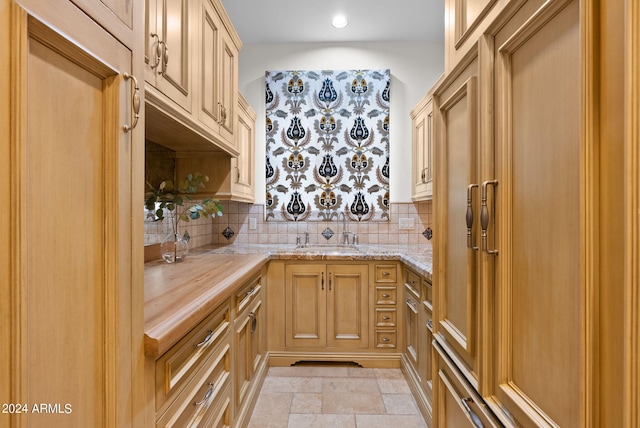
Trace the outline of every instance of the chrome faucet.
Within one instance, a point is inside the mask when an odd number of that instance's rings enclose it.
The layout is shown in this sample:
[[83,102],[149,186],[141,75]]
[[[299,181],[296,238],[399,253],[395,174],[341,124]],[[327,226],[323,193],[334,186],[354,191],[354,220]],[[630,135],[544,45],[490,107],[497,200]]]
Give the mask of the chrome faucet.
[[338,216],[338,221],[342,220],[342,227],[343,245],[347,245],[349,244],[349,240],[348,238],[350,233],[347,229],[347,220],[346,216],[344,212],[340,212]]
[[304,232],[305,236],[305,245],[309,245],[309,232],[307,231]]

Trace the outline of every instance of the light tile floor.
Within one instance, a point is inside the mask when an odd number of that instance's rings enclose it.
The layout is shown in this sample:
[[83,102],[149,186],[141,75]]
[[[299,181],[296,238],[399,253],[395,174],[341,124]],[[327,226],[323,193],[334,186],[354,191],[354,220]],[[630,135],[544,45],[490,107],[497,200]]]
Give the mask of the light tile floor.
[[398,428],[427,428],[419,411],[405,379],[400,369],[367,369],[355,365],[311,364],[305,364],[289,367],[270,367],[247,428]]

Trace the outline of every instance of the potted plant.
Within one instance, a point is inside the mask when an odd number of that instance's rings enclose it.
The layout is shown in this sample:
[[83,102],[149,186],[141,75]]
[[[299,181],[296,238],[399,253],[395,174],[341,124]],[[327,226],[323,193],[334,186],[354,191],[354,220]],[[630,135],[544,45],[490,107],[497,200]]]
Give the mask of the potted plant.
[[169,212],[173,232],[166,237],[161,244],[161,252],[163,260],[168,263],[179,262],[183,260],[188,253],[189,234],[180,235],[178,228],[180,221],[188,222],[202,217],[217,216],[222,216],[223,206],[216,199],[206,198],[197,203],[192,196],[196,194],[200,188],[204,188],[205,184],[210,178],[199,172],[189,174],[176,184],[173,180],[162,181],[156,189],[147,181],[148,190],[145,194],[145,207],[148,211],[148,215],[155,221],[164,221],[165,209]]

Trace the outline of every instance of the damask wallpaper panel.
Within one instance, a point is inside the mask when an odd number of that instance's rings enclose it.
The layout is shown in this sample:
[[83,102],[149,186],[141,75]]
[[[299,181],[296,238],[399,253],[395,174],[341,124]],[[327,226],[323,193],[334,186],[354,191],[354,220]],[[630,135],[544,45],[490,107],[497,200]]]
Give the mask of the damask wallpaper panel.
[[266,121],[266,199],[265,214],[266,220],[297,221],[330,220],[343,211],[353,221],[389,220],[389,149],[390,69],[368,70],[267,71],[265,75]]

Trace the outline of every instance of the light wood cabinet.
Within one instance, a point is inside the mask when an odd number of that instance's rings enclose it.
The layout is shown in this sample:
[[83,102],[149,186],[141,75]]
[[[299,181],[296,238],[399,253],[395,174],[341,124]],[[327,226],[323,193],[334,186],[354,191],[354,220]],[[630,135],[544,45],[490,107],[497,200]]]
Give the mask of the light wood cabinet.
[[412,129],[412,201],[430,200],[433,195],[433,139],[434,131],[433,108],[432,93],[427,93],[414,109],[411,113]]
[[201,321],[177,342],[159,356],[148,355],[146,363],[146,385],[154,394],[147,394],[147,404],[156,427],[211,426],[246,426],[267,368],[266,347],[265,313],[263,276],[259,274],[231,289],[231,296],[218,305]]
[[239,93],[239,104],[235,139],[239,152],[238,156],[232,157],[224,153],[209,152],[193,153],[185,152],[176,154],[176,170],[177,176],[182,177],[195,170],[207,175],[210,179],[203,189],[199,191],[199,195],[212,197],[222,200],[228,200],[253,203],[255,199],[255,123],[256,117],[255,113],[243,96]]
[[[461,370],[470,382],[477,387],[479,367],[480,318],[479,281],[477,268],[479,255],[478,221],[480,206],[478,183],[479,142],[478,123],[478,58],[476,49],[450,74],[434,92],[439,131],[436,146],[437,155],[436,170],[438,186],[434,204],[438,238],[435,244],[434,282],[437,286],[433,311],[435,335],[448,351],[456,354],[463,366]],[[464,225],[467,212],[473,213],[473,224]]]
[[287,348],[364,349],[368,347],[369,327],[369,302],[368,266],[356,264],[288,264],[286,268],[285,296],[286,316],[286,334],[285,341]]
[[147,119],[146,135],[149,140],[178,152],[191,152],[194,157],[200,152],[219,152],[233,157],[239,154],[235,133],[238,111],[238,53],[241,47],[241,42],[222,5],[220,0],[184,0],[173,2],[147,0],[147,23],[145,61],[147,65],[146,106]]
[[[137,377],[143,361],[142,288],[142,218],[137,215],[142,194],[137,191],[143,156],[143,117],[132,131],[123,127],[133,125],[132,98],[136,92],[134,80],[125,78],[125,73],[142,78],[142,64],[136,60],[135,43],[126,46],[70,1],[29,1],[1,1],[0,58],[5,66],[0,73],[1,113],[0,140],[0,180],[7,199],[0,209],[2,231],[0,241],[0,295],[3,299],[0,332],[0,395],[3,403],[28,403],[29,414],[0,414],[1,426],[48,427],[52,426],[133,427],[143,424],[139,417],[143,387]],[[32,413],[35,403],[49,403],[59,409],[57,413]],[[112,22],[104,8],[91,12],[98,21]],[[142,22],[130,21],[133,31],[140,38]],[[133,4],[135,14],[141,13],[143,7]],[[74,197],[65,203],[60,203],[72,193]],[[49,211],[44,222],[42,209]]]
[[437,397],[435,401],[438,410],[434,413],[436,418],[433,422],[433,426],[447,428],[468,428],[487,427],[499,428],[503,426],[495,417],[477,392],[459,371],[457,366],[450,358],[440,345],[436,344],[434,349],[437,371],[437,376],[434,381],[436,385]]
[[[190,16],[190,4],[195,0],[181,0],[168,2],[163,0],[146,0],[145,43],[145,81],[150,85],[187,112],[191,112],[192,106],[192,46],[193,40]],[[149,91],[149,85],[145,88]]]
[[199,9],[198,17],[199,49],[198,53],[197,82],[200,90],[198,116],[200,121],[229,146],[238,149],[238,145],[234,137],[234,130],[236,125],[238,94],[237,96],[238,49],[225,27],[219,8],[208,0],[202,0],[198,3]]
[[237,314],[235,318],[235,358],[234,362],[235,384],[235,409],[239,408],[244,404],[250,389],[255,374],[263,361],[265,351],[263,326],[264,322],[264,315],[263,292],[260,279],[255,279],[241,289],[237,295],[237,301],[241,302],[238,306]]
[[[533,0],[503,4],[499,1],[483,20],[489,20],[481,38],[467,37],[468,47],[433,94],[437,125],[434,203],[436,229],[434,252],[434,335],[442,358],[435,358],[435,374],[452,367],[477,396],[472,399],[480,409],[486,405],[505,427],[542,427],[622,426],[625,404],[618,380],[627,376],[621,351],[625,346],[623,332],[622,247],[623,172],[614,172],[611,166],[625,157],[622,139],[623,64],[612,59],[621,57],[623,8],[620,2],[554,1]],[[434,422],[439,426],[459,426],[452,413],[470,421],[466,408],[454,405],[463,394],[448,373],[434,382]]]

